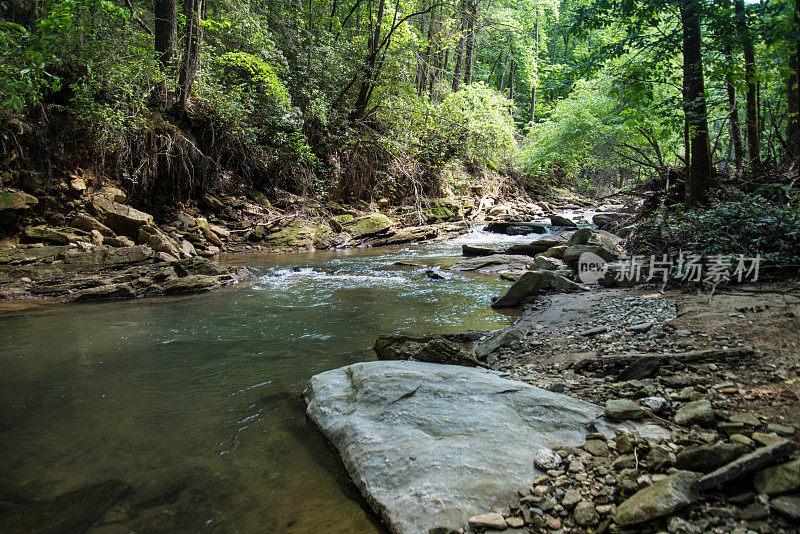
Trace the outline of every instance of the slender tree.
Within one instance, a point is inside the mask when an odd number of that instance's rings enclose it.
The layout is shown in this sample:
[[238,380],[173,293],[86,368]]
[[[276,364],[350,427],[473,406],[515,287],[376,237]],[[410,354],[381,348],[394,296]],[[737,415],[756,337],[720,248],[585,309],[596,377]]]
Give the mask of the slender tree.
[[177,113],[180,118],[185,114],[187,103],[197,71],[202,40],[202,28],[201,24],[202,0],[184,0],[183,7],[186,20],[186,30],[184,40],[184,50],[180,70],[178,88],[178,102]]
[[683,0],[680,5],[680,12],[683,37],[683,102],[686,128],[689,138],[689,165],[686,181],[686,202],[688,206],[704,202],[711,184],[712,167],[708,129],[706,96],[702,61],[701,8],[700,2],[696,0]]
[[760,135],[757,94],[757,76],[754,47],[747,23],[744,0],[735,0],[736,25],[741,39],[745,63],[745,74],[747,86],[746,98],[745,119],[747,131],[747,140],[749,156],[749,162],[752,168],[758,168],[760,164]]

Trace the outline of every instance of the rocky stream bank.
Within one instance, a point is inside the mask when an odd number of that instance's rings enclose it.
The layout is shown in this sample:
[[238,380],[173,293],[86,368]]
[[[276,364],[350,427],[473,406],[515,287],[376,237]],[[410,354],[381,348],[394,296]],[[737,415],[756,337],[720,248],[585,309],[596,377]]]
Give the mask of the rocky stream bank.
[[[247,271],[218,265],[219,254],[246,252],[273,252],[395,245],[451,238],[467,231],[473,223],[503,220],[499,232],[526,232],[524,220],[591,203],[579,198],[555,203],[520,201],[507,205],[499,195],[487,195],[479,188],[466,196],[425,200],[418,206],[391,206],[387,199],[350,206],[324,203],[275,189],[268,197],[256,189],[236,194],[203,194],[200,198],[165,209],[160,207],[158,217],[143,210],[141,203],[117,186],[78,176],[55,182],[34,172],[2,177],[7,186],[0,189],[0,299],[57,298],[69,301],[128,298],[164,294],[190,293],[218,288],[247,276]],[[518,226],[508,227],[510,221],[519,221]]]
[[342,455],[347,472],[391,531],[448,534],[459,532],[663,532],[689,534],[705,532],[747,534],[797,533],[800,523],[800,458],[796,446],[800,417],[800,287],[794,282],[732,286],[710,295],[687,287],[659,291],[645,284],[620,283],[612,270],[591,288],[577,280],[576,265],[581,253],[590,252],[611,261],[621,255],[620,236],[590,228],[569,230],[564,223],[560,231],[504,250],[464,246],[465,258],[450,268],[504,277],[514,281],[508,291],[493,302],[492,307],[524,306],[523,317],[513,326],[500,331],[426,336],[381,336],[373,348],[381,362],[360,364],[314,377],[305,392],[309,416]]

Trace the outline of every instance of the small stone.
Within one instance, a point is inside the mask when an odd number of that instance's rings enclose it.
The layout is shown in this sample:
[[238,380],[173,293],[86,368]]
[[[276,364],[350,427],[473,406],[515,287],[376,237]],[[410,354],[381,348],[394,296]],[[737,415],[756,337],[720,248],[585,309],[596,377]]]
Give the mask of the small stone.
[[584,446],[584,450],[585,450],[594,456],[608,456],[609,450],[607,443],[603,440],[599,439],[589,439]]
[[584,470],[584,464],[579,458],[575,458],[569,463],[568,472],[573,473],[582,473]]
[[779,424],[771,423],[767,427],[768,432],[775,433],[780,436],[789,437],[793,436],[795,432],[793,428],[788,426]]
[[570,508],[582,500],[582,496],[576,489],[570,489],[565,492],[564,497],[561,504],[566,508]]
[[800,496],[793,495],[789,496],[781,496],[771,500],[771,506],[774,510],[792,520],[800,522]]
[[561,465],[562,461],[561,456],[551,449],[546,448],[542,448],[534,455],[534,465],[540,469],[545,470],[553,469]]
[[656,414],[661,412],[665,409],[667,405],[667,401],[665,398],[657,396],[653,396],[651,397],[646,397],[639,399],[639,403],[648,408],[652,410]]
[[757,503],[752,503],[743,509],[739,512],[740,519],[747,521],[757,521],[765,518],[769,516],[769,510],[763,506]]
[[506,518],[506,525],[510,528],[519,528],[523,527],[525,523],[523,519],[515,516],[510,517]]
[[750,413],[736,413],[731,416],[731,423],[741,423],[746,426],[750,426],[754,428],[761,426],[761,423],[756,416]]
[[605,405],[605,415],[610,419],[621,420],[642,419],[645,415],[642,409],[635,403],[628,399],[609,399]]
[[576,504],[573,514],[575,523],[579,526],[585,527],[599,523],[599,517],[592,502],[583,501]]
[[654,324],[653,322],[645,322],[643,323],[633,324],[628,327],[629,330],[636,333],[646,332],[652,328]]
[[756,432],[751,436],[754,441],[760,445],[765,446],[775,443],[783,441],[785,439],[773,433],[771,434]]
[[701,534],[701,529],[692,523],[680,517],[672,517],[667,524],[667,529],[670,534]]
[[506,522],[501,513],[492,512],[490,513],[474,516],[469,518],[468,523],[471,527],[478,528],[491,528],[501,530],[505,530],[507,527]]
[[612,511],[613,507],[613,505],[600,505],[596,506],[596,511],[601,515],[606,515]]
[[794,490],[800,488],[800,459],[796,459],[785,463],[764,469],[757,473],[754,480],[754,485],[757,492],[769,494],[769,495],[789,492]]
[[749,448],[754,447],[754,441],[746,436],[742,434],[734,434],[730,436],[730,441],[734,443],[738,443],[744,445]]
[[562,521],[559,519],[555,517],[551,516],[547,515],[549,516],[546,516],[546,523],[549,528],[555,530],[560,530],[562,527]]
[[633,436],[629,432],[621,431],[616,434],[616,443],[618,452],[622,454],[627,454],[632,453],[636,446],[636,442]]
[[579,332],[579,335],[585,337],[590,337],[607,332],[607,327],[603,326],[598,327],[589,329]]
[[708,400],[697,400],[686,404],[678,410],[675,416],[675,422],[680,425],[685,426],[691,426],[695,424],[702,426],[710,426],[714,425],[716,418],[710,403]]

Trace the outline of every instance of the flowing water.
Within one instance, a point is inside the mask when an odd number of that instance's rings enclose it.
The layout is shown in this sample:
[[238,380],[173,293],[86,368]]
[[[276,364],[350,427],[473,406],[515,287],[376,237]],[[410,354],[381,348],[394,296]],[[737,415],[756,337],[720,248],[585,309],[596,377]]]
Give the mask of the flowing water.
[[446,280],[430,280],[423,267],[397,267],[393,262],[406,261],[436,267],[458,260],[462,243],[495,244],[500,240],[526,242],[532,237],[503,237],[474,231],[452,241],[399,248],[234,257],[231,261],[249,266],[254,274],[250,281],[211,293],[186,297],[70,305],[55,304],[0,310],[0,501],[5,490],[43,499],[111,477],[126,480],[132,486],[131,498],[111,512],[113,524],[102,532],[207,531],[244,532],[379,532],[378,526],[347,482],[334,454],[305,419],[300,394],[309,376],[358,361],[374,359],[371,347],[377,335],[396,332],[416,333],[498,329],[514,320],[489,308],[490,298],[501,293],[510,283],[483,276],[443,271]]

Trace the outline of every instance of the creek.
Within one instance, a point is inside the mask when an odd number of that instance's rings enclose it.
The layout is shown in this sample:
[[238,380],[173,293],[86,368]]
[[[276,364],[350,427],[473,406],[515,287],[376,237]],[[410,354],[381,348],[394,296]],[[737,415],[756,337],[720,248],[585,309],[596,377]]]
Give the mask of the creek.
[[[131,503],[114,512],[117,530],[155,532],[194,531],[379,533],[380,528],[349,484],[333,452],[306,420],[300,395],[307,380],[316,373],[376,357],[370,348],[379,334],[494,330],[511,324],[515,318],[490,309],[490,297],[500,295],[510,283],[491,277],[442,270],[445,280],[430,279],[424,271],[457,261],[462,244],[491,245],[530,241],[534,236],[501,236],[474,229],[459,238],[443,242],[391,248],[229,257],[223,261],[248,266],[254,274],[249,281],[214,292],[180,298],[158,298],[74,305],[54,303],[0,308],[0,466],[7,492],[19,491],[36,498],[46,498],[105,479],[118,478],[131,483]],[[425,266],[396,266],[401,261]]]

